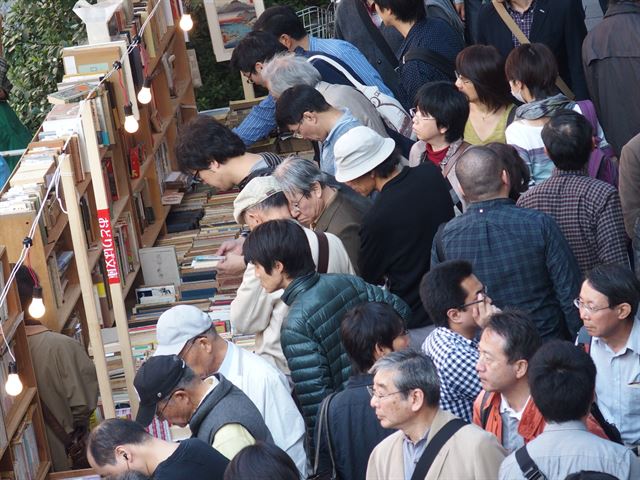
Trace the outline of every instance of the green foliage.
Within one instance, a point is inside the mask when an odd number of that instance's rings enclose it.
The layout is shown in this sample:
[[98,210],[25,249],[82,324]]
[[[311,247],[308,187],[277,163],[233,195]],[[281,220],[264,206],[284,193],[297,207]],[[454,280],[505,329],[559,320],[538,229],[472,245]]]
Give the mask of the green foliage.
[[10,103],[22,121],[31,131],[35,131],[42,122],[50,107],[47,101],[46,95],[56,90],[56,83],[60,81],[64,72],[62,66],[61,51],[63,47],[79,44],[86,35],[84,26],[79,18],[71,10],[77,0],[19,0],[14,3],[4,21],[2,40],[4,47],[4,53],[10,67],[8,76],[14,86],[10,98]]
[[[190,37],[191,46],[196,50],[198,62],[203,84],[196,92],[197,107],[199,111],[220,107],[228,106],[229,100],[236,100],[244,98],[240,74],[231,70],[228,62],[216,63],[212,47],[205,11],[201,1],[196,2],[192,0],[192,15],[194,19],[194,29]],[[287,0],[283,1],[271,0],[265,0],[265,7],[282,4],[290,5],[297,10],[314,5],[320,5],[325,6],[329,4],[329,0],[315,0],[308,2],[300,0]],[[257,91],[256,95],[265,95],[266,91]]]

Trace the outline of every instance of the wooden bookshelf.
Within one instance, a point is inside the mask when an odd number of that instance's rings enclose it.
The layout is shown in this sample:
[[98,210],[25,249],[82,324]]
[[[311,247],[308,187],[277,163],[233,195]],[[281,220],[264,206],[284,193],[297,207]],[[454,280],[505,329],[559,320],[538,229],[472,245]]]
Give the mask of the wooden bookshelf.
[[[0,355],[0,415],[4,434],[0,433],[0,472],[10,472],[15,475],[24,468],[32,468],[32,478],[45,479],[51,467],[49,448],[46,438],[45,428],[24,323],[16,286],[12,284],[6,303],[8,316],[2,322],[4,333],[16,359],[19,377],[23,385],[23,391],[16,397],[8,397],[4,389],[7,374],[6,365],[11,358],[4,341],[1,342]],[[11,269],[7,249],[0,245],[0,258],[2,285],[6,284]],[[34,459],[37,463],[31,462],[27,459]],[[8,398],[12,399],[9,403]]]

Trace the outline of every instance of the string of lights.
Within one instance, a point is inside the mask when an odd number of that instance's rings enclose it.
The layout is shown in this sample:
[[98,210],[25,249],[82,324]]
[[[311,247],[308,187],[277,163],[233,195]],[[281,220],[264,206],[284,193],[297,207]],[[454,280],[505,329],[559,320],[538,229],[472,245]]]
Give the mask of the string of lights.
[[[118,72],[120,86],[123,90],[125,101],[125,120],[124,127],[127,132],[132,133],[138,130],[138,123],[132,113],[132,105],[122,79],[122,66],[127,57],[136,47],[140,48],[145,60],[145,77],[143,85],[137,99],[143,104],[151,102],[150,78],[146,70],[148,59],[142,41],[143,34],[162,2],[157,2],[141,26],[139,31],[120,58],[89,92],[87,96],[81,102],[76,119],[80,119],[85,103],[93,98],[100,88],[114,73]],[[42,290],[28,260],[33,237],[39,224],[46,202],[42,201],[38,210],[32,222],[28,235],[23,241],[23,247],[19,256],[12,269],[0,295],[0,306],[5,304],[9,291],[18,271],[27,259],[27,267],[34,281],[34,292],[32,302],[29,308],[29,312],[35,319],[43,316],[45,312],[42,300]],[[18,375],[17,361],[5,334],[4,325],[0,321],[0,333],[7,351],[12,359],[8,367],[9,373],[5,387],[7,394],[17,397],[22,391],[23,387]],[[55,195],[64,213],[67,213],[63,206],[59,193],[59,184],[61,176],[61,164],[59,161],[43,198],[48,198],[54,188]],[[179,25],[183,31],[188,31],[194,26],[190,14],[183,12]],[[76,132],[71,132],[60,151],[66,152],[72,137]],[[148,92],[141,94],[145,88]]]

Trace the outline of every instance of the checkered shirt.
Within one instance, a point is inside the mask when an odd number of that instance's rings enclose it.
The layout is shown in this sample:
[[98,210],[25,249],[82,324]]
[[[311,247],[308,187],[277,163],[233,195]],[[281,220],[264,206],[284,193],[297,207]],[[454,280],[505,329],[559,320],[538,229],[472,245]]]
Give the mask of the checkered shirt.
[[[533,22],[536,4],[536,0],[534,0],[529,7],[523,14],[513,9],[510,2],[504,2],[505,6],[509,14],[527,38],[529,38]],[[512,34],[512,40],[514,47],[520,46],[520,43],[514,34]]]
[[554,218],[568,242],[583,273],[587,272],[597,265],[613,263],[629,265],[623,219],[619,195],[614,187],[604,182],[590,177],[583,171],[562,171],[554,170],[550,178],[526,192],[518,201],[518,206],[539,210],[546,213]]
[[567,330],[574,337],[582,324],[577,310],[573,304],[573,299],[578,295],[581,283],[581,274],[573,253],[555,221],[549,216],[539,211],[517,207],[511,199],[497,199],[469,204],[466,212],[448,222],[442,231],[441,242],[444,258],[439,258],[436,247],[438,242],[433,242],[431,266],[446,260],[462,259],[471,262],[475,274],[487,287],[494,304],[500,308],[511,307],[517,308],[529,314],[543,338],[564,338]]
[[479,355],[477,341],[468,339],[446,327],[437,327],[426,339],[422,347],[424,353],[430,357],[437,368],[440,381],[440,407],[467,421],[472,422],[472,410],[473,402],[481,390],[481,386],[475,368]]

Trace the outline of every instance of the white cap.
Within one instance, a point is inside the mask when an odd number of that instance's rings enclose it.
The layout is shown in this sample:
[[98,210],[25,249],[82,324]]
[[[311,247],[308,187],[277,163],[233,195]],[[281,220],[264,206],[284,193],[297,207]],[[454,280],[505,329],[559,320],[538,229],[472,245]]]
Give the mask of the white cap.
[[162,313],[158,320],[156,333],[157,337],[158,345],[154,355],[178,355],[182,350],[187,342],[193,338],[203,333],[212,327],[212,320],[207,314],[195,306],[189,305],[177,305]]
[[358,126],[344,133],[337,141],[334,147],[334,153],[336,173],[335,178],[340,182],[347,182],[355,179],[371,171],[389,157],[395,148],[395,141],[390,138],[384,138],[370,128],[363,126]]
[[234,209],[233,214],[235,219],[238,224],[244,223],[244,213],[249,209],[261,203],[270,197],[282,191],[280,184],[273,176],[264,176],[251,179],[234,200]]

